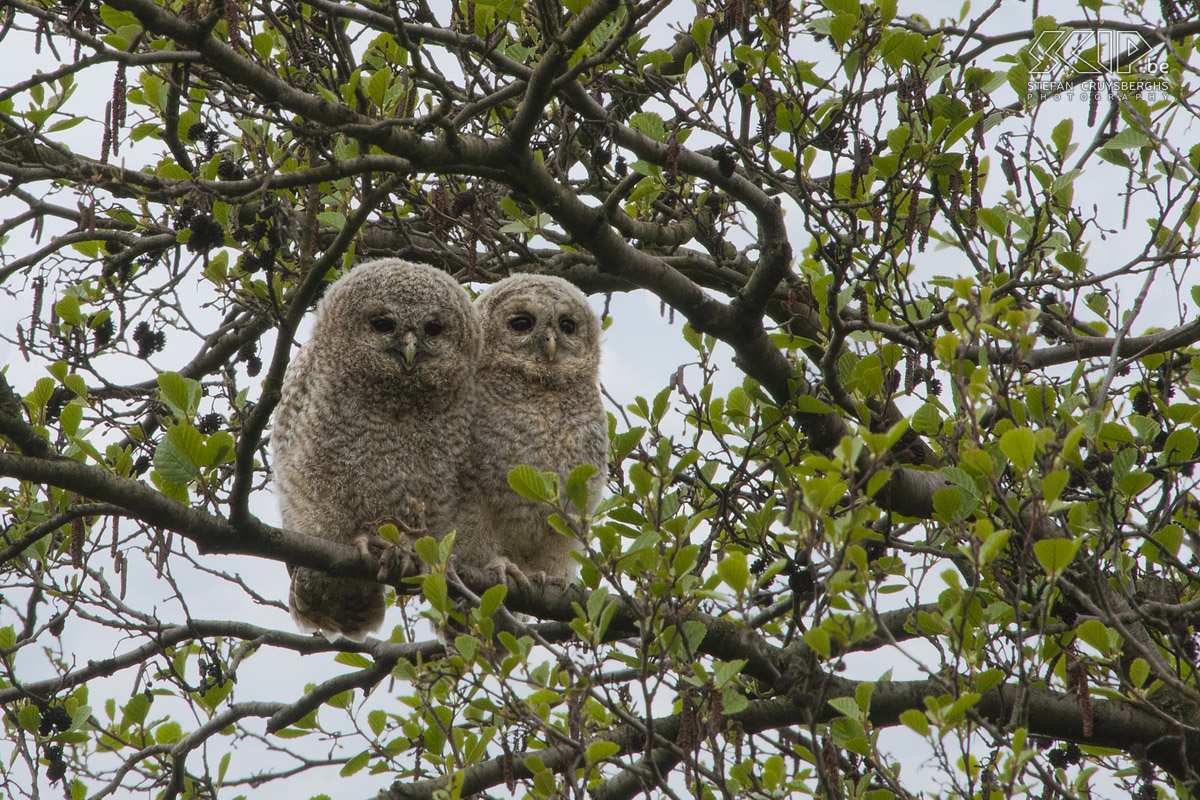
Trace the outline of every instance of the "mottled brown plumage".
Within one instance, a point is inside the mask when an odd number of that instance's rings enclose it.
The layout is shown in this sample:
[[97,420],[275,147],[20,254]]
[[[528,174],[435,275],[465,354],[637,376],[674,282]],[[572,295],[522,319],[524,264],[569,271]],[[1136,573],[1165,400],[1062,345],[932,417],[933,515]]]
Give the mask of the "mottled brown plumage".
[[570,554],[580,543],[554,530],[548,523],[549,507],[521,497],[509,486],[508,472],[520,464],[559,474],[564,485],[571,470],[584,463],[598,468],[589,482],[589,505],[594,507],[603,487],[608,445],[607,423],[598,386],[600,323],[582,293],[567,281],[550,276],[518,275],[499,281],[476,301],[484,327],[484,351],[477,374],[470,451],[465,468],[455,553],[465,563],[520,575],[543,573],[549,580],[565,582],[575,575],[577,564]]
[[[472,384],[481,344],[480,320],[465,290],[446,274],[430,267],[390,259],[360,264],[333,285],[318,306],[311,338],[289,365],[275,419],[273,436],[274,470],[285,528],[364,548],[376,529],[374,522],[391,517],[424,526],[439,539],[450,530],[458,495],[458,475],[467,448]],[[384,587],[372,581],[336,578],[311,568],[293,569],[289,606],[299,628],[359,640],[380,627],[385,612]]]

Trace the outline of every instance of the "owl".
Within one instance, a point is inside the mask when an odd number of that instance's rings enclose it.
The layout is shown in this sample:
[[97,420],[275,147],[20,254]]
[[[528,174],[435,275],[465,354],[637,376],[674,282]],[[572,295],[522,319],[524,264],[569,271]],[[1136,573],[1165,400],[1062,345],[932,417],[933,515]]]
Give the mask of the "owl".
[[[449,531],[458,499],[459,475],[468,448],[472,390],[482,342],[480,319],[465,289],[442,271],[393,259],[362,263],[332,285],[317,307],[311,338],[287,367],[273,430],[274,473],[284,528],[356,546],[365,552],[381,520],[394,520],[441,538]],[[385,611],[384,587],[373,581],[334,577],[313,568],[293,569],[288,607],[299,629],[359,640],[380,627]]]
[[521,497],[508,483],[508,473],[523,463],[540,471],[557,473],[564,484],[573,468],[587,463],[598,469],[589,482],[589,507],[594,507],[603,486],[608,446],[608,427],[598,385],[600,323],[581,292],[565,280],[551,276],[517,275],[499,281],[476,300],[484,330],[484,348],[476,381],[470,450],[464,472],[458,536],[453,550],[461,562],[524,578],[526,574],[543,574],[548,580],[564,583],[574,576],[577,564],[571,556],[579,543],[549,526],[550,507]]

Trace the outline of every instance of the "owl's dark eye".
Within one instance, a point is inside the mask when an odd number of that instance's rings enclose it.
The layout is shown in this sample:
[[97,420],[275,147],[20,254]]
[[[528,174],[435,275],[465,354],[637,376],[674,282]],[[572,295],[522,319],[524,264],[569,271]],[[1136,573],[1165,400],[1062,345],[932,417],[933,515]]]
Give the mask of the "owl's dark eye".
[[522,313],[511,318],[508,323],[509,327],[514,331],[520,333],[525,333],[531,330],[534,326],[534,319],[528,314]]
[[394,331],[396,327],[396,323],[393,319],[386,317],[377,317],[370,320],[370,324],[375,331],[382,333],[388,333]]
[[575,333],[577,328],[575,321],[569,318],[564,317],[559,322],[559,327],[562,332],[569,335]]
[[425,334],[430,337],[435,337],[439,335],[444,331],[444,327],[441,323],[433,321],[425,323],[424,330]]

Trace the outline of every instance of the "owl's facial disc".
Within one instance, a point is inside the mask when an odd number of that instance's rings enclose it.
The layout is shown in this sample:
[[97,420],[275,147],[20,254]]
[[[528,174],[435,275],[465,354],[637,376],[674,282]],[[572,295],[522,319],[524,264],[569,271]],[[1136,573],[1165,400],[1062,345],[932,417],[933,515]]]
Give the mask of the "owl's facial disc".
[[391,352],[397,358],[405,372],[412,371],[417,359],[418,345],[418,338],[416,333],[410,330],[405,330],[397,336],[397,322],[393,317],[386,314],[378,314],[370,317],[369,323],[373,331],[381,337],[384,349]]

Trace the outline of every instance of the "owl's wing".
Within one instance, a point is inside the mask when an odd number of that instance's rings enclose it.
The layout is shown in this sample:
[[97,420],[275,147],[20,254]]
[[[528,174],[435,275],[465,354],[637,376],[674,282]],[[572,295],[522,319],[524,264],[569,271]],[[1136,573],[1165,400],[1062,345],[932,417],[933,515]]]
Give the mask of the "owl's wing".
[[296,430],[302,410],[309,405],[311,367],[310,362],[314,348],[310,347],[301,347],[288,365],[283,381],[280,400],[275,409],[272,436],[273,450],[277,456],[285,452],[294,440],[294,435],[301,433]]

